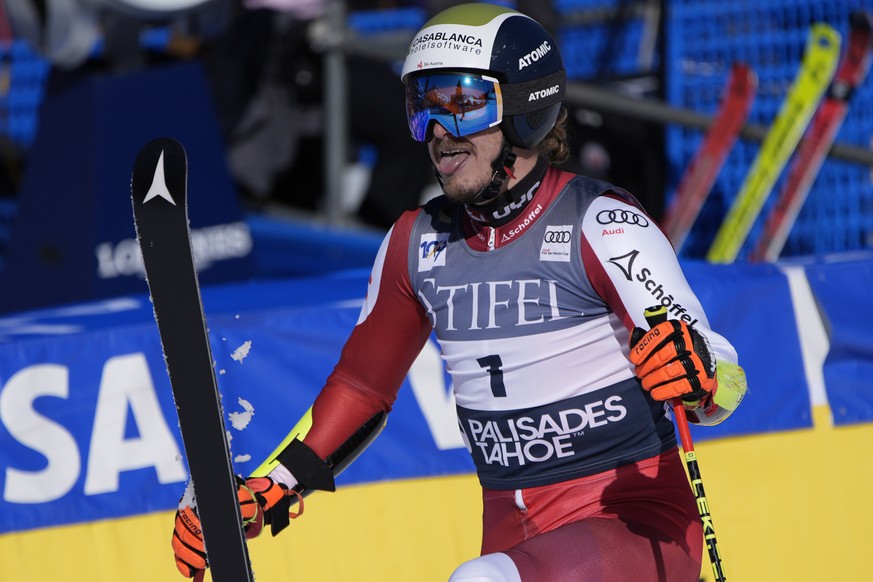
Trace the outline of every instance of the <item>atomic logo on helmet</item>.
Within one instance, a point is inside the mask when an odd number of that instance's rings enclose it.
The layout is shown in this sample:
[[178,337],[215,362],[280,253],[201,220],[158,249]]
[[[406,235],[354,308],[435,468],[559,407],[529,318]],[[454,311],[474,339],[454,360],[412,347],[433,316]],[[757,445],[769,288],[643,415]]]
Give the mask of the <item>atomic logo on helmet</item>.
[[[414,37],[402,70],[402,80],[407,86],[407,110],[412,134],[417,141],[428,141],[434,124],[439,123],[458,138],[499,124],[509,145],[527,149],[535,148],[551,130],[557,119],[566,92],[566,79],[562,59],[553,38],[542,25],[520,12],[490,4],[467,4],[449,8],[428,21]],[[480,79],[494,79],[494,87],[478,86],[474,92],[467,91],[468,75]],[[447,75],[455,75],[455,86],[446,85]],[[442,101],[435,99],[436,91],[443,93]]]

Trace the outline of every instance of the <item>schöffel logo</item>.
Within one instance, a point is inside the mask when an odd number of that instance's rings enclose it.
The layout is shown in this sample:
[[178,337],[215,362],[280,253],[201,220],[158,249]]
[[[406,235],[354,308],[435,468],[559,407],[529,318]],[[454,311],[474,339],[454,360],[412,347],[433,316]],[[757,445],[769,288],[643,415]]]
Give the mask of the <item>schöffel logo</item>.
[[540,256],[540,261],[565,262],[569,262],[572,245],[573,229],[573,225],[563,225],[559,226],[549,225],[546,229],[541,247]]
[[633,250],[626,254],[608,259],[608,262],[613,264],[620,269],[627,280],[632,282],[633,278],[633,264],[639,254],[639,250]]
[[636,270],[634,264],[640,253],[637,249],[623,255],[611,258],[607,261],[617,267],[628,281],[641,284],[650,295],[671,314],[677,319],[684,321],[693,327],[699,320],[689,314],[685,307],[678,303],[674,295],[665,288],[663,284],[654,279],[652,270],[646,266]]
[[639,226],[643,228],[648,227],[650,223],[646,217],[630,210],[622,209],[611,209],[609,210],[603,210],[598,213],[596,217],[598,223],[603,225],[612,224],[623,224]]
[[422,272],[429,271],[433,268],[439,266],[445,266],[445,251],[447,246],[448,234],[427,233],[422,235],[421,238],[418,266],[418,272]]

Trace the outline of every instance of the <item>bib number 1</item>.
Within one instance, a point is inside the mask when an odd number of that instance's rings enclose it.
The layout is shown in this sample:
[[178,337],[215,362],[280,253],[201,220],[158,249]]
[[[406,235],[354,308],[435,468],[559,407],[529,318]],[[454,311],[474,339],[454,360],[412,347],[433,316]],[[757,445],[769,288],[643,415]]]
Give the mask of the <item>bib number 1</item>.
[[507,395],[503,379],[502,362],[500,356],[495,354],[476,359],[481,367],[487,370],[490,376],[490,385],[492,393],[495,397],[506,397]]

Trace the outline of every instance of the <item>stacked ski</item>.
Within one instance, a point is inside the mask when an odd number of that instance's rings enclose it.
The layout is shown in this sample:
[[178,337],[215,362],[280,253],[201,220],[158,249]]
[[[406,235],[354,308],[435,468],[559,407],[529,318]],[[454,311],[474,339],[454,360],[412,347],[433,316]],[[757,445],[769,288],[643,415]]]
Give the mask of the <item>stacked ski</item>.
[[808,132],[799,147],[784,185],[774,206],[764,225],[762,234],[750,255],[750,260],[775,262],[779,257],[791,230],[830,148],[847,114],[851,97],[855,89],[863,83],[869,70],[873,48],[873,22],[870,15],[865,13],[854,13],[851,18],[849,42],[827,94],[815,115]]
[[720,107],[702,143],[681,179],[675,195],[665,214],[664,228],[677,253],[680,251],[711,190],[714,183],[748,116],[757,88],[757,76],[747,64],[735,63],[732,69]]
[[133,212],[155,314],[172,389],[206,545],[213,582],[251,582],[253,578],[237,498],[237,486],[230,459],[222,410],[192,253],[187,212],[187,158],[184,149],[177,141],[162,138],[147,143],[136,158],[131,181]]
[[736,259],[749,233],[779,177],[805,131],[833,77],[839,56],[841,39],[839,33],[826,23],[816,23],[811,28],[800,69],[738,193],[707,254],[707,259],[714,263],[731,263]]

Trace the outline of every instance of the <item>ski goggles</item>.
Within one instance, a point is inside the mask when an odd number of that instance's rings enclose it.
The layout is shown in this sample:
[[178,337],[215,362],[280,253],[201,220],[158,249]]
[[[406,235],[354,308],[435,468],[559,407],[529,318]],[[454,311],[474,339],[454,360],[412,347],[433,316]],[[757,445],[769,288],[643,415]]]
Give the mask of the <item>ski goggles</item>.
[[470,135],[499,124],[503,117],[503,97],[499,82],[495,78],[482,75],[463,73],[440,73],[438,74],[427,74],[410,79],[406,86],[406,107],[409,126],[413,139],[421,142],[428,141],[432,134],[433,122],[438,123],[456,137]]

